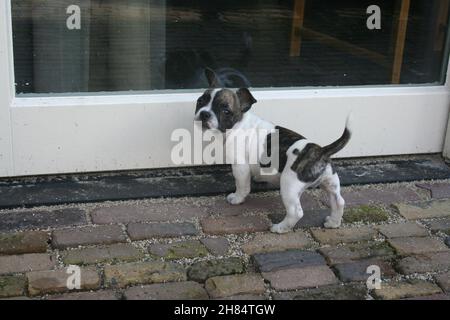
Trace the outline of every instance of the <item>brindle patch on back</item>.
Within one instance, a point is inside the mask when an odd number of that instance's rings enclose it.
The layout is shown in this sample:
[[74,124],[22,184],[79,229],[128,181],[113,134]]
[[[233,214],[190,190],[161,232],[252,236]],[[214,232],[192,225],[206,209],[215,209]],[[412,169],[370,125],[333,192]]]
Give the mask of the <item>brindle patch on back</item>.
[[212,106],[212,110],[215,114],[217,118],[219,123],[219,127],[218,129],[224,132],[228,129],[231,129],[238,122],[242,119],[243,115],[241,110],[239,101],[235,93],[228,89],[222,89],[216,93],[213,99]]
[[318,145],[312,143],[308,143],[301,151],[297,150],[294,150],[294,154],[298,157],[290,168],[297,173],[298,179],[304,182],[313,182],[317,180],[324,172],[327,166],[330,162],[329,158],[324,156],[322,148]]
[[[305,139],[303,136],[291,130],[278,126],[274,127],[278,132],[278,146],[272,146],[272,137],[274,137],[274,133],[271,133],[266,136],[265,146],[266,150],[266,154],[269,160],[272,156],[271,151],[278,152],[279,158],[278,168],[276,168],[280,173],[283,171],[287,161],[287,152],[290,147],[297,141]],[[265,160],[264,163],[260,163],[260,166],[264,168],[268,168],[272,166],[272,163],[265,163]]]

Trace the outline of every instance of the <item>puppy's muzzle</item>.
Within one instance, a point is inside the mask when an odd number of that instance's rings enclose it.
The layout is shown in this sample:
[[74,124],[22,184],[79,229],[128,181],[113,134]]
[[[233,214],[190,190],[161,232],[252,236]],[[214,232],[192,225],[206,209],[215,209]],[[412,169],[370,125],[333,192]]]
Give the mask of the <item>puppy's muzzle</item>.
[[202,111],[199,116],[200,116],[200,120],[204,122],[208,121],[211,117],[211,114],[207,111]]
[[211,118],[211,113],[207,111],[201,111],[199,115],[199,117],[202,123],[202,126],[205,128],[209,128],[209,124],[208,123]]

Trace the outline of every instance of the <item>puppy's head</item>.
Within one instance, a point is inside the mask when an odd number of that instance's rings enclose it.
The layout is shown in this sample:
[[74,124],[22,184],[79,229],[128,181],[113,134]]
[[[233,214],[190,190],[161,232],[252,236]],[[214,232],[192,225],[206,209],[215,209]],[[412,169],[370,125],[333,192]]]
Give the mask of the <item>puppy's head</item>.
[[233,128],[235,124],[242,120],[244,113],[250,109],[253,104],[257,102],[250,92],[247,88],[242,88],[235,91],[226,88],[220,89],[217,88],[218,84],[220,83],[215,73],[210,69],[206,69],[205,74],[208,80],[210,88],[206,90],[203,94],[197,101],[195,116],[195,121],[202,121],[202,127],[206,129],[216,129],[222,132]]

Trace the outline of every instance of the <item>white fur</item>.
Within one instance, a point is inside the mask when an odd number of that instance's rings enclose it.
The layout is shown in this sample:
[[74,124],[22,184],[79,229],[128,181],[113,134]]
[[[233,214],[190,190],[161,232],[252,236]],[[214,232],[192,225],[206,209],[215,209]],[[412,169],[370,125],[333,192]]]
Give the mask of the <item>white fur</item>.
[[[259,129],[263,129],[269,132],[274,130],[275,126],[271,123],[260,118],[249,111],[244,114],[243,119],[234,126],[231,130],[226,132],[226,141],[225,143],[227,152],[226,153],[227,163],[244,163],[246,159],[250,159],[250,152],[262,151],[265,143],[264,139],[258,139],[256,132]],[[256,176],[258,171],[260,170],[260,166],[256,164],[236,164],[232,165],[232,169],[235,180],[236,188],[236,192],[228,195],[226,200],[233,205],[243,203],[251,190],[251,180],[252,176]],[[229,147],[231,142],[233,133],[239,132],[239,130],[250,130],[248,132],[254,132],[248,144],[248,148],[245,148],[244,154],[240,153],[236,154],[233,147]],[[262,152],[259,153],[257,158],[261,157]],[[277,181],[279,178],[275,178]]]
[[[300,200],[302,194],[307,188],[319,185],[327,191],[329,195],[331,210],[331,214],[326,220],[324,224],[325,228],[338,228],[341,224],[345,202],[340,193],[340,185],[338,175],[332,172],[331,165],[328,165],[325,171],[318,180],[310,183],[303,182],[298,179],[297,173],[292,170],[291,167],[297,157],[293,152],[296,148],[300,152],[310,141],[304,139],[296,142],[288,149],[287,154],[288,158],[283,172],[270,176],[260,175],[260,166],[256,164],[246,164],[232,165],[232,170],[236,185],[236,191],[227,196],[227,201],[234,205],[243,203],[251,190],[251,180],[252,176],[258,181],[265,181],[274,184],[280,184],[280,191],[283,203],[286,209],[286,215],[284,219],[281,223],[273,225],[271,231],[277,233],[285,233],[291,231],[303,215],[303,211]],[[275,125],[267,121],[260,118],[250,111],[245,113],[243,119],[232,129],[263,129],[271,131],[275,131]],[[227,161],[235,160],[244,156],[248,160],[248,154],[253,150],[260,150],[259,158],[262,155],[265,139],[258,139],[255,135],[249,144],[249,148],[245,150],[245,155],[239,154],[229,154]],[[347,120],[346,126],[351,132],[352,118],[351,113]],[[228,132],[225,136],[229,136]]]

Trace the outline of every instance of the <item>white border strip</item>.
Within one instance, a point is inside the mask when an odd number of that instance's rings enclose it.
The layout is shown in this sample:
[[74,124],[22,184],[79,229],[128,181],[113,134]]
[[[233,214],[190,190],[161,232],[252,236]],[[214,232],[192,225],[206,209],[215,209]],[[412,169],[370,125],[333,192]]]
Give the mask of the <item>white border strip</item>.
[[[132,93],[120,95],[112,94],[87,95],[43,97],[35,96],[31,97],[21,96],[14,98],[11,107],[16,108],[39,107],[55,107],[92,105],[120,105],[132,103],[135,104],[183,103],[194,103],[204,89],[200,89],[189,93],[144,93],[140,94]],[[448,93],[449,89],[446,85],[440,86],[410,86],[388,87],[328,88],[303,89],[275,90],[253,89],[254,97],[260,100],[275,100],[279,101],[295,99],[325,98],[354,97],[372,97],[395,96],[403,96],[408,95],[413,96],[443,94]]]

